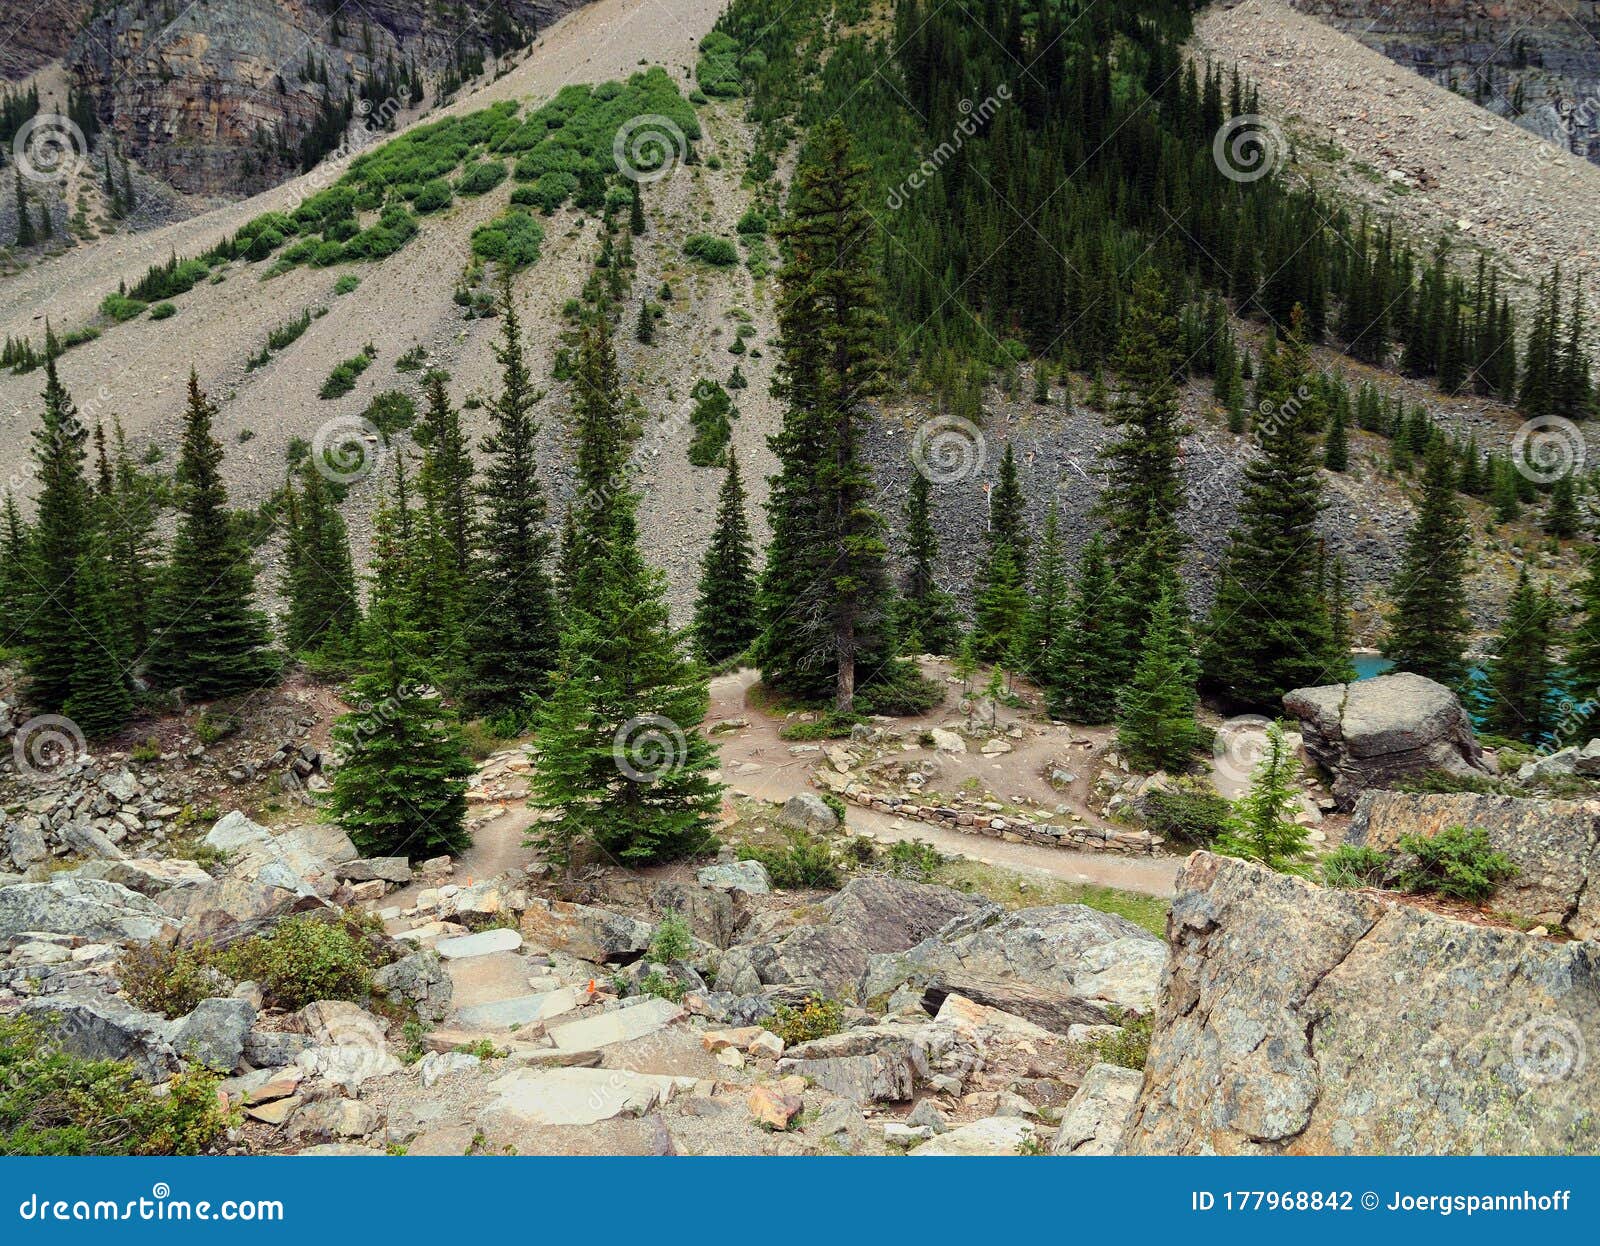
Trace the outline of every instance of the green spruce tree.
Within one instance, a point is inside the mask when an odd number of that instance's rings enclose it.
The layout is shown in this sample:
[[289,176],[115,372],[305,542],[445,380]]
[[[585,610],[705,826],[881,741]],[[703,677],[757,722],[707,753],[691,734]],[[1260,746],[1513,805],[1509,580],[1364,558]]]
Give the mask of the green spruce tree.
[[220,472],[224,451],[211,432],[216,409],[200,389],[197,375],[191,371],[177,473],[178,523],[169,564],[159,587],[148,669],[154,682],[201,702],[259,688],[275,679],[279,665],[269,646],[267,620],[253,605],[256,571],[240,529],[227,509],[227,496]]
[[539,398],[525,360],[520,324],[509,277],[502,284],[500,296],[501,341],[495,353],[502,370],[501,390],[490,405],[491,431],[480,446],[487,460],[481,489],[482,517],[472,574],[474,591],[466,647],[468,659],[463,695],[475,711],[521,721],[529,712],[530,701],[546,691],[558,641],[555,601],[546,564],[550,551],[545,499],[537,476],[535,406]]
[[931,483],[923,471],[913,470],[904,511],[905,535],[903,570],[897,602],[897,631],[906,653],[953,654],[961,645],[961,633],[953,596],[941,589],[937,581],[938,541],[931,514]]
[[1533,745],[1541,744],[1554,728],[1558,670],[1553,654],[1555,607],[1548,589],[1541,591],[1533,586],[1524,565],[1508,602],[1504,625],[1495,646],[1496,658],[1488,669],[1487,718],[1489,728],[1497,734]]
[[1077,581],[1066,609],[1064,627],[1054,651],[1054,663],[1049,676],[1048,707],[1052,715],[1081,723],[1105,723],[1116,718],[1118,695],[1130,672],[1129,639],[1123,627],[1127,613],[1101,537],[1097,532],[1083,548]]
[[1191,650],[1190,638],[1174,582],[1170,582],[1154,603],[1140,649],[1140,659],[1130,682],[1121,692],[1118,709],[1117,746],[1139,764],[1171,770],[1183,770],[1200,739],[1199,726],[1195,718],[1197,668]]
[[700,660],[713,667],[737,657],[747,649],[757,635],[753,549],[745,507],[745,495],[734,450],[728,449],[728,466],[720,496],[714,531],[703,559],[694,619],[695,646]]
[[1281,873],[1305,873],[1310,856],[1308,830],[1293,820],[1299,804],[1298,762],[1288,747],[1281,728],[1274,722],[1268,726],[1266,748],[1252,776],[1250,788],[1234,805],[1233,811],[1215,845],[1216,852],[1260,863]]
[[1439,437],[1429,448],[1416,518],[1406,537],[1400,567],[1389,588],[1394,609],[1384,651],[1398,669],[1419,674],[1456,688],[1462,687],[1466,675],[1465,650],[1472,631],[1466,605],[1465,580],[1470,543],[1466,517],[1456,493],[1452,459],[1444,439]]

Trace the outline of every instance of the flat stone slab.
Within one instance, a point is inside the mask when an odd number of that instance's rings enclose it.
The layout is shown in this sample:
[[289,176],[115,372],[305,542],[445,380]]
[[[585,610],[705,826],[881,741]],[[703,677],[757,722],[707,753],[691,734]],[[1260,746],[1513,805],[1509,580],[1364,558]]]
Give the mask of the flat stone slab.
[[643,1003],[591,1017],[574,1020],[548,1029],[547,1033],[559,1050],[588,1050],[637,1039],[657,1031],[684,1014],[682,1007],[668,1000],[650,999]]
[[1024,1117],[987,1117],[958,1127],[920,1144],[907,1153],[912,1156],[1000,1156],[1017,1154],[1019,1146],[1036,1133],[1036,1126]]
[[523,946],[523,938],[518,930],[506,928],[497,928],[466,935],[440,939],[434,948],[443,959],[458,959],[495,953],[515,951]]
[[487,1029],[502,1029],[533,1024],[574,1010],[577,1006],[577,988],[569,986],[554,991],[530,994],[468,1006],[457,1010],[455,1020],[462,1026]]
[[625,1115],[637,1117],[670,1100],[675,1093],[694,1087],[695,1078],[636,1073],[625,1070],[593,1068],[563,1068],[542,1070],[519,1070],[498,1079],[488,1088],[497,1096],[484,1111],[485,1118],[501,1125],[583,1126]]

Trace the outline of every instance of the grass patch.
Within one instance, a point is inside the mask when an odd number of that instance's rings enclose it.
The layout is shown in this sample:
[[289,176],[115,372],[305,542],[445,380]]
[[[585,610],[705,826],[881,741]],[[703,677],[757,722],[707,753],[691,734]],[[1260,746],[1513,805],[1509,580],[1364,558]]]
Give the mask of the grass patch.
[[938,867],[934,880],[957,889],[982,895],[1009,909],[1065,904],[1077,904],[1126,918],[1157,936],[1164,937],[1171,900],[1092,884],[1085,884],[1002,869],[963,859],[948,859]]

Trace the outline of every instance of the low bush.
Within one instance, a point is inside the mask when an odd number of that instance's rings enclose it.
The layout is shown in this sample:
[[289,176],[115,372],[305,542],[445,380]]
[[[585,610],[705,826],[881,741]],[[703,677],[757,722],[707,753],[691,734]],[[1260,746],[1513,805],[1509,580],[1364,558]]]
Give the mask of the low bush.
[[1430,837],[1417,834],[1402,835],[1398,847],[1412,859],[1401,863],[1398,883],[1406,891],[1444,895],[1478,903],[1489,898],[1501,883],[1516,876],[1520,871],[1508,857],[1492,849],[1486,829],[1455,826]]
[[376,356],[376,349],[369,344],[360,354],[346,359],[335,365],[319,392],[319,398],[329,400],[344,396],[353,390],[357,380],[368,367]]
[[694,939],[687,920],[680,913],[672,912],[664,917],[654,933],[647,955],[651,962],[668,964],[687,959],[694,950]]
[[101,313],[120,323],[136,318],[146,310],[148,304],[119,293],[107,295],[103,300],[100,307]]
[[513,271],[524,268],[536,262],[539,257],[544,235],[542,226],[527,212],[519,209],[511,209],[494,220],[479,226],[472,234],[472,251],[478,258],[494,261]]
[[1344,889],[1380,886],[1390,866],[1389,855],[1367,846],[1343,844],[1324,857],[1320,865],[1321,876],[1325,886]]
[[52,1041],[46,1025],[33,1018],[17,1015],[0,1017],[0,1155],[88,1156],[93,1155],[196,1155],[209,1149],[229,1124],[218,1096],[216,1075],[199,1069],[180,1075],[158,1089],[139,1078],[127,1061],[85,1059],[66,1052]]
[[415,421],[417,413],[415,401],[402,391],[388,390],[375,395],[363,413],[364,417],[387,438],[409,428]]
[[495,161],[468,164],[454,186],[457,193],[474,196],[484,194],[500,185],[508,175],[504,162]]
[[370,993],[373,972],[392,960],[376,920],[354,910],[346,910],[337,921],[324,921],[312,915],[286,917],[271,932],[237,943],[216,955],[216,964],[235,979],[259,983],[270,1006],[292,1011],[323,998],[364,1002]]
[[1149,792],[1140,799],[1138,809],[1151,833],[1189,845],[1202,846],[1210,845],[1221,832],[1231,812],[1230,802],[1218,793],[1205,787],[1194,785]]
[[173,303],[165,301],[151,307],[149,314],[151,320],[162,320],[170,318],[176,314],[176,307]]
[[779,1003],[772,1015],[762,1020],[763,1026],[783,1039],[786,1047],[840,1033],[844,1028],[844,1006],[839,1002],[828,998],[812,996],[799,1008]]
[[887,856],[889,872],[897,877],[925,882],[932,879],[945,858],[933,846],[918,839],[908,841],[897,841],[890,846]]
[[743,849],[743,858],[757,860],[766,868],[773,884],[783,889],[834,889],[841,884],[842,874],[839,863],[830,845],[818,837],[802,830],[789,830],[787,834],[788,844],[783,850],[747,845]]
[[436,178],[424,184],[413,199],[413,208],[420,213],[431,213],[443,210],[451,204],[453,196],[450,184],[442,178]]
[[225,994],[232,986],[214,967],[211,946],[204,943],[188,947],[148,943],[128,947],[117,963],[117,976],[128,997],[145,1010],[159,1013],[170,1020],[185,1016],[204,1000]]
[[685,255],[717,267],[730,267],[737,264],[739,258],[737,248],[731,241],[709,234],[693,234],[685,242],[683,248]]
[[1108,1019],[1110,1023],[1120,1027],[1119,1033],[1101,1036],[1091,1040],[1087,1045],[1099,1062],[1109,1063],[1135,1070],[1143,1070],[1148,1059],[1153,1030],[1153,1017],[1113,1009]]

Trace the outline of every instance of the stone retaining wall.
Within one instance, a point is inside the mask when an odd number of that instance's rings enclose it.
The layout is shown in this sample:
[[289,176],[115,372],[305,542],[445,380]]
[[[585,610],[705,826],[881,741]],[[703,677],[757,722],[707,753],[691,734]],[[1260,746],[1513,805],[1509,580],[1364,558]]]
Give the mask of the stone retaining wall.
[[1104,829],[1086,825],[1037,823],[1019,818],[994,815],[985,811],[959,810],[953,807],[919,805],[907,797],[856,790],[844,793],[844,798],[862,807],[952,830],[1017,843],[1028,843],[1077,851],[1103,851],[1131,855],[1152,855],[1163,840],[1145,831]]

